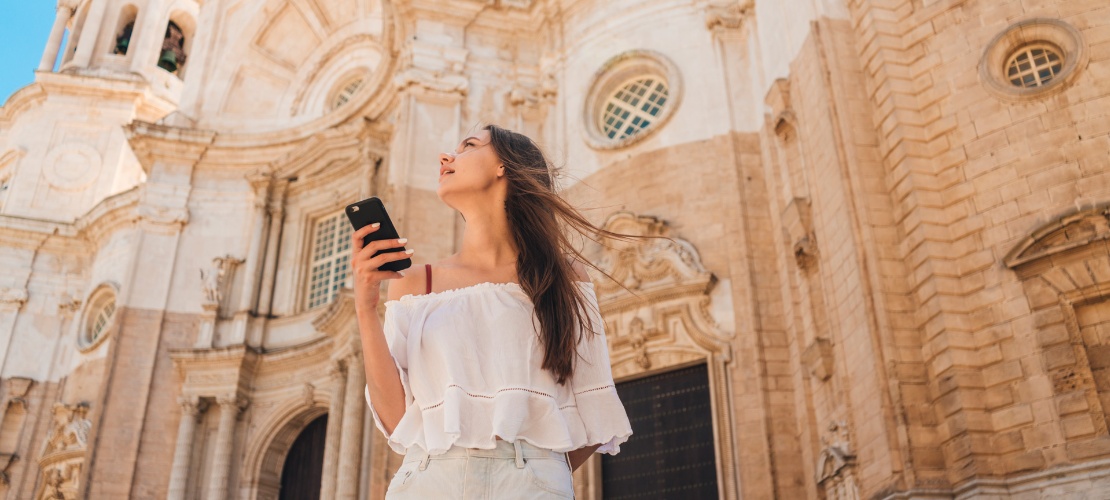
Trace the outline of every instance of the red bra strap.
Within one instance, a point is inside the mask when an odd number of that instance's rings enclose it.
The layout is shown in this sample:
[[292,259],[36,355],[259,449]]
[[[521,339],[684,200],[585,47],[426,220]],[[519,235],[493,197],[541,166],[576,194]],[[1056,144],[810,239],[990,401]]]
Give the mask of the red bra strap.
[[430,294],[432,290],[432,282],[431,265],[426,263],[426,294]]

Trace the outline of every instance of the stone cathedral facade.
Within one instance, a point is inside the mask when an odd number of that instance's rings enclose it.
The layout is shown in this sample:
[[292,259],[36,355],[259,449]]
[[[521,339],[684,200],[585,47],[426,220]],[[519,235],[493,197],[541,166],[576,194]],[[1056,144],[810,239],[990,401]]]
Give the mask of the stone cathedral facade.
[[575,474],[578,497],[810,499],[1102,498],[1110,482],[1110,3],[1089,0],[57,0],[57,18],[33,82],[0,106],[0,492],[4,499],[381,499],[399,461],[373,426],[363,398],[364,377],[347,273],[350,231],[342,207],[367,196],[382,197],[421,265],[455,252],[465,223],[436,197],[438,156],[483,123],[495,123],[533,136],[565,171],[562,193],[598,224],[620,232],[669,236],[636,243],[582,241],[591,260],[620,283],[595,275],[614,372],[636,432],[617,457],[595,456]]

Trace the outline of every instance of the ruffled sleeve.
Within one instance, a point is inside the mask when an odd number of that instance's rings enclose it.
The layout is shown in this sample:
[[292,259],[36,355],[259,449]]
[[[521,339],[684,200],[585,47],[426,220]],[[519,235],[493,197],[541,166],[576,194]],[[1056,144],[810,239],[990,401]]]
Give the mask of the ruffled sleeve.
[[[386,305],[383,323],[383,331],[389,350],[398,370],[404,392],[406,409],[414,403],[408,377],[407,341],[408,333],[408,322],[397,317],[402,314],[398,309],[402,307],[398,301],[388,301]],[[371,401],[367,384],[364,388],[365,398],[376,426],[387,439],[391,436],[386,430],[380,418]],[[398,452],[404,453],[403,449]]]
[[619,398],[613,380],[605,331],[594,290],[590,287],[583,291],[587,301],[586,312],[595,333],[583,332],[583,336],[578,345],[578,356],[570,384],[578,410],[587,434],[587,446],[600,444],[597,453],[607,453],[613,455],[619,453],[619,446],[633,433],[624,407]]

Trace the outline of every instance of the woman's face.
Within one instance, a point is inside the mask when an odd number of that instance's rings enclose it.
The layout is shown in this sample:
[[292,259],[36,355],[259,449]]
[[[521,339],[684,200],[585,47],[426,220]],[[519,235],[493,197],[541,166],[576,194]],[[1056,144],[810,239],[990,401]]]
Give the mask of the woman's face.
[[481,130],[460,141],[453,152],[440,154],[440,173],[437,193],[443,201],[454,208],[459,208],[451,202],[457,202],[475,195],[486,199],[504,189],[504,167],[490,142],[491,138],[488,130]]

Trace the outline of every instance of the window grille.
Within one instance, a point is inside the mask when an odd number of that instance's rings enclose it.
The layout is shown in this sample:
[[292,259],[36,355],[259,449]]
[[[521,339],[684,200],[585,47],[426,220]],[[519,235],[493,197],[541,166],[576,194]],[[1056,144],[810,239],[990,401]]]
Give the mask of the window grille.
[[346,284],[349,276],[349,265],[352,230],[342,211],[333,215],[320,218],[314,223],[307,301],[307,308],[312,308],[329,303],[336,295],[339,289]]
[[94,344],[111,324],[114,317],[116,306],[114,297],[110,297],[94,314],[90,323],[87,335],[87,344]]
[[1023,47],[1010,57],[1007,72],[1007,77],[1012,85],[1025,88],[1039,87],[1047,84],[1059,74],[1063,65],[1063,59],[1055,49],[1045,44],[1032,44]]
[[364,80],[360,78],[349,82],[342,88],[333,100],[332,105],[332,109],[335,109],[347,103],[350,99],[361,87],[364,81]]
[[604,110],[599,119],[599,126],[608,138],[618,140],[631,136],[645,129],[653,123],[668,100],[668,85],[657,77],[638,77],[624,83],[604,103]]

